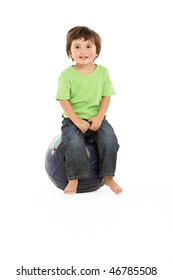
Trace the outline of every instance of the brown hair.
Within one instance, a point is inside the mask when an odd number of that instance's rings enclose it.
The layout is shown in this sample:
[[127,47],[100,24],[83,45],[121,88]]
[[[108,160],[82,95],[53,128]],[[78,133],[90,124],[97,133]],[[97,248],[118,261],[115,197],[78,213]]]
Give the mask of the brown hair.
[[76,26],[69,30],[66,37],[66,50],[68,57],[72,58],[71,57],[71,49],[72,41],[75,40],[84,38],[85,42],[87,40],[90,40],[95,44],[96,48],[97,57],[99,56],[101,49],[101,45],[102,41],[100,37],[96,32],[85,26]]

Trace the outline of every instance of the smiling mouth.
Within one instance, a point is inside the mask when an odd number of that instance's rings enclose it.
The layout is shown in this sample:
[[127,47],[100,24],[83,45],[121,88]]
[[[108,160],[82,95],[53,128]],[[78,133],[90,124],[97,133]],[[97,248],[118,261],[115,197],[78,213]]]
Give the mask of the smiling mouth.
[[81,56],[78,58],[83,59],[87,59],[89,57],[85,56]]

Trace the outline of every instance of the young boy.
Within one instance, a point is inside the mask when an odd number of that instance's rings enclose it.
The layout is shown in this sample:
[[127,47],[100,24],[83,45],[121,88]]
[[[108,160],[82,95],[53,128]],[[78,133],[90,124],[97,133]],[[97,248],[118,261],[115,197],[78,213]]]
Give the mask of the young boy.
[[114,178],[116,166],[117,153],[119,146],[117,138],[111,126],[106,119],[105,115],[110,103],[110,97],[115,94],[109,75],[108,70],[104,67],[94,63],[95,59],[99,56],[101,49],[101,38],[96,32],[84,26],[76,26],[68,31],[67,35],[66,48],[67,55],[76,63],[69,67],[62,72],[60,76],[56,98],[60,103],[64,111],[63,117],[62,134],[62,139],[64,147],[67,178],[69,182],[64,191],[64,193],[72,194],[76,193],[79,179],[90,177],[90,171],[89,162],[85,147],[84,137],[89,133],[92,137],[97,145],[99,156],[99,176],[104,178],[104,184],[109,186],[114,193],[118,194],[122,192],[121,187],[115,182]]

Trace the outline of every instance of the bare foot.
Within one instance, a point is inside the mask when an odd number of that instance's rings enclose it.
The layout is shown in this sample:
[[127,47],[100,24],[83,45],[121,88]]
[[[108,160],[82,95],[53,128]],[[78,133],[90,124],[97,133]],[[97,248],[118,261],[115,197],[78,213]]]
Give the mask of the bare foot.
[[75,194],[77,189],[78,181],[78,179],[74,179],[76,180],[69,180],[69,182],[65,189],[64,188],[64,193],[67,194]]
[[118,194],[122,192],[122,188],[117,184],[113,178],[114,177],[109,176],[105,176],[107,177],[104,177],[104,184],[110,187],[113,192],[118,195]]

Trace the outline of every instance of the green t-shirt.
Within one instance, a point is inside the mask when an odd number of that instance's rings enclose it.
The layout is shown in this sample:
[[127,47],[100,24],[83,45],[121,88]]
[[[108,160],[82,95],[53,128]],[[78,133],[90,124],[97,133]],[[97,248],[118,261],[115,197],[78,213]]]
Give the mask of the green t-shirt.
[[[58,81],[58,89],[56,97],[57,100],[69,100],[70,104],[72,105],[73,109],[78,116],[83,119],[89,119],[97,115],[99,110],[101,101],[103,96],[111,96],[115,94],[112,84],[110,79],[108,70],[104,66],[98,65],[92,73],[88,74],[81,74],[78,72],[71,66],[64,70],[61,74]],[[64,112],[64,117],[69,117],[65,114]]]

